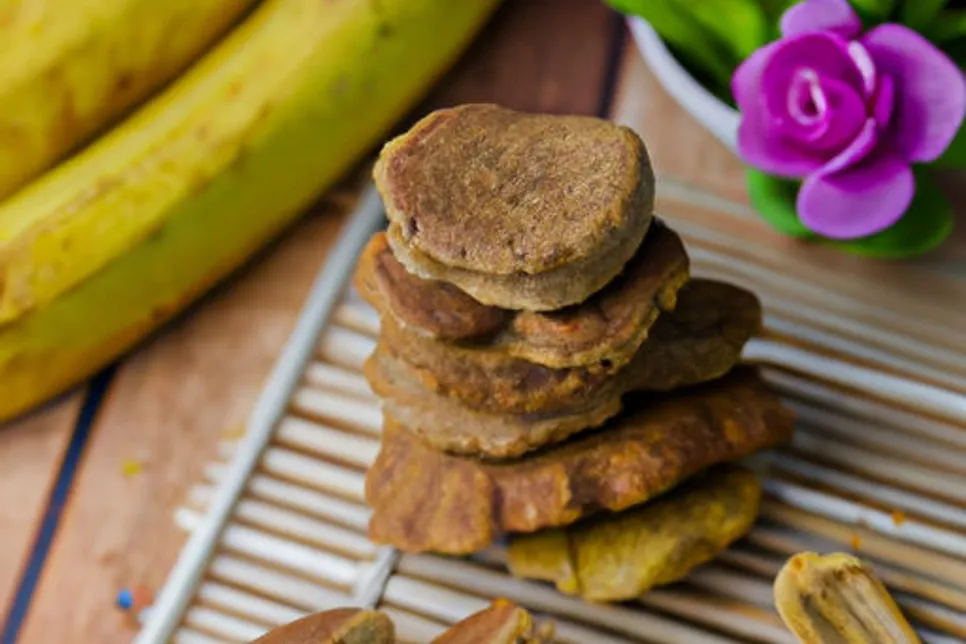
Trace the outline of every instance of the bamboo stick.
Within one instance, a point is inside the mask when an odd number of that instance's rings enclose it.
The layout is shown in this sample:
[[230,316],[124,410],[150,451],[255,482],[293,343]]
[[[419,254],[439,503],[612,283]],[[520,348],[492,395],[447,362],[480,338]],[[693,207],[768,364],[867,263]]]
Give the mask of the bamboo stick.
[[[776,614],[752,607],[742,602],[725,599],[717,596],[698,596],[673,588],[651,590],[638,600],[646,606],[698,623],[703,623],[718,630],[732,634],[745,640],[770,644],[795,644],[796,640],[786,629]],[[708,610],[709,605],[715,606],[715,610]]]
[[360,371],[365,361],[375,348],[375,342],[372,337],[338,326],[332,326],[324,333],[318,348],[318,354],[321,359],[351,370]]
[[749,604],[770,608],[773,604],[771,584],[747,575],[736,572],[718,564],[710,563],[695,569],[687,578],[690,583],[698,587],[724,597],[730,597],[739,599]]
[[795,413],[799,431],[804,430],[814,432],[851,444],[901,457],[905,460],[924,462],[932,466],[938,465],[955,472],[966,473],[966,450],[949,443],[935,441],[926,436],[918,435],[879,424],[848,417],[838,413],[798,401],[785,401],[785,406]]
[[913,516],[898,521],[893,513],[866,506],[825,492],[812,490],[798,484],[777,479],[768,479],[762,482],[767,493],[788,505],[816,515],[825,517],[846,525],[859,525],[882,534],[904,541],[911,542],[958,557],[966,559],[966,535],[921,522]]
[[210,578],[249,590],[274,600],[308,612],[338,608],[350,605],[350,597],[345,594],[278,569],[259,564],[227,554],[219,554],[212,561],[208,571]]
[[[554,624],[554,641],[560,644],[635,644],[632,640],[604,633],[597,630],[573,623],[561,618],[552,620]],[[698,644],[707,641],[700,634],[697,639],[689,640]]]
[[[246,489],[252,496],[301,511],[323,520],[334,522],[361,532],[366,530],[371,512],[368,508],[361,504],[330,495],[316,489],[312,489],[279,480],[266,475],[255,475]],[[299,476],[304,479],[309,477],[309,473],[303,473]]]
[[907,513],[911,516],[923,516],[937,523],[966,529],[966,509],[926,497],[919,494],[878,482],[874,482],[856,475],[833,468],[817,464],[788,452],[779,452],[770,456],[770,464],[778,470],[772,472],[772,478],[783,472],[787,472],[808,482],[868,500],[880,505]]
[[[255,529],[233,524],[226,527],[219,542],[220,546],[226,551],[289,570],[307,576],[314,577],[331,585],[342,588],[351,587],[363,572],[364,566],[343,557],[279,538]],[[181,508],[176,514],[176,519],[181,526],[190,530],[200,524],[202,517]]]
[[279,448],[272,448],[266,451],[260,465],[262,470],[277,477],[303,484],[309,487],[360,502],[364,500],[364,473]]
[[355,289],[351,289],[352,299],[348,298],[335,308],[333,316],[333,322],[338,325],[368,336],[375,337],[379,330],[379,317],[375,310],[362,301]]
[[896,401],[911,409],[933,413],[960,423],[966,423],[966,396],[922,383],[825,356],[820,356],[800,348],[766,339],[752,339],[745,347],[742,357],[751,362],[775,365],[841,386],[856,388],[869,396]]
[[861,395],[816,379],[811,379],[779,369],[767,368],[762,370],[762,377],[780,392],[795,399],[814,402],[843,414],[855,416],[886,426],[904,429],[918,436],[955,445],[959,448],[966,448],[966,425],[945,422],[937,419],[929,412],[916,412],[896,406],[894,401],[887,402]]
[[298,418],[285,417],[276,431],[275,442],[284,446],[331,458],[363,468],[368,468],[379,452],[379,441],[364,435],[353,434],[324,425]]
[[845,525],[833,520],[811,514],[806,511],[788,506],[766,497],[762,504],[762,516],[800,531],[812,533],[840,544],[851,546],[856,545],[860,555],[868,554],[947,582],[953,586],[962,588],[966,577],[966,561],[928,550],[920,546],[895,540],[859,526]]
[[244,499],[237,505],[234,519],[241,523],[247,524],[273,534],[357,559],[373,560],[377,553],[377,547],[362,535],[354,531],[310,518],[265,502],[251,499]]
[[966,488],[966,476],[960,476],[947,472],[906,462],[903,459],[870,452],[865,448],[848,445],[828,437],[819,437],[803,431],[794,436],[791,445],[797,452],[850,470],[886,480],[894,484],[951,498],[963,498],[963,492]]
[[380,405],[375,401],[366,401],[350,398],[324,391],[303,387],[298,389],[292,398],[291,405],[295,411],[314,420],[328,421],[376,436],[381,434],[383,420]]
[[212,581],[206,581],[201,584],[194,600],[204,606],[210,607],[225,614],[238,616],[250,621],[272,628],[294,621],[306,615],[306,612]]
[[[949,320],[949,310],[936,302],[945,301],[905,289],[893,289],[887,281],[879,289],[869,289],[869,272],[878,268],[867,263],[862,268],[867,270],[853,279],[849,272],[831,271],[824,263],[800,259],[799,255],[789,256],[785,246],[775,246],[753,236],[731,233],[736,227],[723,212],[748,222],[749,216],[746,204],[738,204],[673,180],[661,183],[658,209],[672,211],[672,226],[687,239],[689,246],[710,246],[729,258],[742,259],[753,264],[752,276],[757,287],[762,276],[778,275],[788,280],[781,288],[781,292],[807,292],[809,286],[818,294],[817,303],[826,302],[838,309],[854,310],[855,304],[863,304],[873,309],[867,317],[888,323],[894,316],[895,303],[899,296],[916,297],[917,314],[911,322],[921,326],[932,325],[933,330],[925,333],[925,337],[944,338],[951,330],[956,336],[955,320]],[[914,269],[916,277],[921,283],[931,285],[942,281],[954,288],[963,289],[962,278],[949,278],[949,271],[935,270],[926,263],[917,263]],[[887,267],[879,275],[886,275],[890,271]],[[749,229],[741,225],[740,229],[743,234]]]
[[[909,568],[905,563],[864,551],[858,554],[863,558],[871,561],[885,584],[893,588],[932,600],[937,603],[962,611],[966,611],[966,589],[958,589],[923,575],[921,571]],[[747,565],[753,556],[758,560],[752,564],[756,570],[772,571],[763,573],[771,577],[775,575],[788,557],[798,552],[810,550],[824,552],[841,549],[833,540],[817,545],[801,534],[795,534],[759,526],[754,529],[747,538],[748,542],[781,556],[779,560],[771,559],[760,553],[741,552],[742,565]],[[732,558],[737,554],[734,548],[721,556],[725,559]]]
[[515,579],[468,562],[421,555],[406,555],[401,557],[397,569],[397,574],[426,580],[452,587],[471,588],[477,593],[490,597],[504,597],[547,614],[566,615],[583,623],[613,630],[621,634],[644,639],[648,641],[669,643],[705,641],[710,643],[729,642],[733,640],[720,636],[707,634],[702,630],[641,610],[633,610],[617,605],[591,604],[563,595],[546,585]]
[[223,644],[223,640],[219,640],[203,634],[191,629],[181,628],[175,635],[172,640],[174,644]]
[[329,390],[359,398],[363,400],[370,401],[376,398],[364,377],[359,372],[342,368],[332,364],[320,361],[314,361],[306,369],[304,380],[310,387]]
[[184,624],[200,631],[211,634],[226,641],[244,643],[256,639],[269,630],[264,626],[208,608],[197,606],[191,606],[186,612],[184,618]]

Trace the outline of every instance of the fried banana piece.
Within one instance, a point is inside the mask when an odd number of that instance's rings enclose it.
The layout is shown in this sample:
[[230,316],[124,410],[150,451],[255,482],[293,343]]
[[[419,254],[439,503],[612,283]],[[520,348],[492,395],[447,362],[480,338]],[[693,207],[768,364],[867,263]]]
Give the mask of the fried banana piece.
[[434,640],[430,644],[542,644],[552,639],[553,627],[549,621],[536,626],[529,612],[509,601],[497,599],[490,607],[474,614],[458,623]]
[[385,233],[375,234],[360,256],[353,280],[363,298],[373,306],[384,320],[389,319],[413,335],[442,341],[470,343],[483,350],[554,368],[610,365],[602,371],[613,372],[627,363],[646,339],[649,331],[661,313],[675,308],[677,292],[689,279],[689,260],[681,239],[663,223],[655,222],[639,250],[621,275],[584,303],[551,312],[513,311],[481,304],[453,285],[441,281],[424,279],[408,272],[393,254]]
[[368,534],[377,543],[390,544],[406,552],[434,551],[462,555],[483,549],[499,535],[509,532],[529,532],[566,525],[601,510],[620,511],[652,499],[712,465],[735,460],[791,439],[794,418],[753,370],[739,368],[717,381],[655,399],[631,401],[632,410],[602,429],[535,452],[524,459],[494,462],[447,454],[431,447],[387,418],[380,451],[366,478],[366,498],[373,511]]
[[480,345],[462,346],[427,338],[399,326],[391,316],[383,319],[380,347],[401,361],[425,388],[474,409],[496,414],[565,414],[614,402],[627,392],[641,390],[666,391],[718,378],[735,366],[746,343],[760,329],[761,309],[758,299],[749,291],[721,282],[695,278],[680,290],[676,310],[663,313],[629,363],[617,372],[598,366],[555,369],[509,356],[504,350]]
[[604,397],[599,401],[591,399],[588,404],[557,413],[496,414],[471,408],[454,399],[437,393],[426,387],[406,364],[390,352],[381,338],[374,352],[364,365],[364,374],[372,389],[382,400],[383,410],[397,424],[418,435],[432,447],[449,453],[498,458],[518,457],[539,447],[559,442],[576,433],[598,427],[621,411],[621,399],[617,396]]
[[250,644],[394,644],[395,634],[393,625],[389,618],[380,612],[355,608],[343,608],[316,613],[275,629],[254,641]]
[[724,465],[715,468],[653,501],[621,513],[598,517],[563,528],[516,536],[511,540],[508,550],[508,567],[515,577],[553,581],[561,592],[595,601],[621,601],[636,598],[651,588],[680,580],[698,566],[710,560],[749,531],[757,516],[761,498],[761,487],[753,473],[741,467]]
[[786,625],[803,644],[912,644],[921,641],[900,611],[894,600],[869,566],[851,555],[840,553],[825,555],[806,552],[797,554],[788,560],[776,578],[774,586],[774,596],[776,607]]
[[501,355],[495,351],[458,347],[404,333],[392,319],[386,317],[377,347],[363,369],[372,388],[383,400],[384,409],[398,424],[419,435],[434,448],[457,454],[481,455],[492,458],[512,458],[599,426],[622,410],[622,396],[634,391],[667,391],[719,378],[735,365],[746,342],[759,328],[761,310],[756,297],[747,291],[724,283],[698,279],[685,286],[675,311],[663,314],[631,363],[614,375],[582,368],[556,370]]

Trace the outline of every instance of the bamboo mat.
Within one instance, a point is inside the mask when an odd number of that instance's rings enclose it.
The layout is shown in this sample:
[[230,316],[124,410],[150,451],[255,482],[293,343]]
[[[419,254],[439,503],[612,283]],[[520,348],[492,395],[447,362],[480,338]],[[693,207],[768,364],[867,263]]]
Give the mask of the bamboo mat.
[[[137,641],[194,643],[245,642],[308,612],[349,605],[377,606],[393,618],[400,642],[423,643],[496,597],[507,597],[556,622],[558,643],[688,642],[794,642],[771,608],[771,579],[788,555],[801,550],[854,550],[873,563],[927,643],[966,641],[966,402],[960,394],[899,369],[873,369],[847,352],[821,351],[783,331],[798,324],[810,329],[799,304],[784,309],[772,303],[799,298],[778,272],[760,276],[760,283],[775,283],[764,295],[770,333],[748,345],[745,360],[756,363],[798,416],[798,432],[791,446],[752,461],[764,477],[766,493],[759,522],[748,537],[680,584],[650,592],[635,603],[596,606],[560,594],[549,585],[513,579],[506,573],[500,545],[469,559],[406,555],[372,545],[364,535],[369,512],[363,502],[364,472],[377,453],[381,422],[379,405],[360,372],[378,330],[378,316],[350,290],[336,294],[333,284],[346,285],[355,252],[379,222],[377,201],[370,192],[338,248],[345,252],[331,261],[254,413],[249,434],[240,443],[228,443],[174,519],[193,535]],[[670,219],[686,236],[698,272],[736,279],[760,291],[758,273],[743,270],[739,260],[725,262],[726,231],[709,232],[679,216]],[[704,234],[708,243],[690,242]]]

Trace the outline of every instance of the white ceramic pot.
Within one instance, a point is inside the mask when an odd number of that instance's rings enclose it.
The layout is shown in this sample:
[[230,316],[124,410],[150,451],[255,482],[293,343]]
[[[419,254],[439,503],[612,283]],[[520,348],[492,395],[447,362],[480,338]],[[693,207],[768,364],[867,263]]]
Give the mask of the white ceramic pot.
[[627,20],[636,44],[657,80],[672,97],[694,118],[699,122],[730,150],[735,151],[739,115],[737,111],[717,98],[703,87],[674,57],[656,31],[643,19],[632,17]]

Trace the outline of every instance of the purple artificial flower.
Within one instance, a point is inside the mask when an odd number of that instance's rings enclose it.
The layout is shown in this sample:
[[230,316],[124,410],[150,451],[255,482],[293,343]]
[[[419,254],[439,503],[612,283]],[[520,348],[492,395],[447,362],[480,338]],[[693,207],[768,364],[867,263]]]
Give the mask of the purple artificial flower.
[[883,24],[863,34],[860,20],[846,0],[805,0],[787,10],[780,21],[783,38],[756,51],[734,73],[731,89],[741,113],[737,150],[745,162],[773,175],[804,179],[797,198],[797,212],[803,225],[826,238],[849,239],[867,236],[892,226],[910,206],[915,189],[911,164],[929,162],[941,155],[955,136],[966,113],[966,81],[960,70],[945,54],[913,30],[897,24]]

